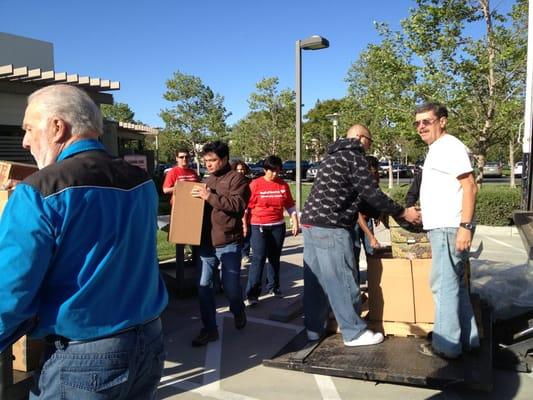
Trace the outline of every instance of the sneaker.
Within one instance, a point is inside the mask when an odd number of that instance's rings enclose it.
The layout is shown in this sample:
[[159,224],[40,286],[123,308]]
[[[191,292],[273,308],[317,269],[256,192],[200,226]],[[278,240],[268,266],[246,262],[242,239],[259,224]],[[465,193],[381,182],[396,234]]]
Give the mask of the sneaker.
[[350,347],[361,346],[374,345],[383,342],[384,338],[383,334],[379,332],[374,333],[370,330],[366,329],[363,333],[356,338],[350,341],[344,341],[344,345]]
[[259,301],[258,298],[248,298],[245,302],[246,306],[251,307],[253,307],[257,305]]
[[280,289],[278,288],[275,289],[271,290],[270,289],[269,294],[270,294],[276,297],[283,297],[283,295]]
[[245,311],[244,310],[239,314],[234,315],[234,320],[235,328],[239,330],[241,330],[246,326],[247,320]]
[[207,345],[210,342],[218,340],[219,338],[218,330],[210,331],[206,331],[206,330],[202,328],[199,335],[194,339],[193,338],[192,345],[194,347],[199,347]]
[[247,256],[243,256],[241,260],[241,266],[244,266],[250,263],[250,258]]
[[460,354],[456,356],[450,356],[445,354],[441,352],[436,351],[432,346],[431,343],[421,343],[419,347],[418,352],[423,355],[433,357],[439,357],[445,359],[451,360],[456,359],[460,357]]
[[307,330],[307,336],[309,341],[317,341],[320,339],[321,335],[317,332],[309,330]]

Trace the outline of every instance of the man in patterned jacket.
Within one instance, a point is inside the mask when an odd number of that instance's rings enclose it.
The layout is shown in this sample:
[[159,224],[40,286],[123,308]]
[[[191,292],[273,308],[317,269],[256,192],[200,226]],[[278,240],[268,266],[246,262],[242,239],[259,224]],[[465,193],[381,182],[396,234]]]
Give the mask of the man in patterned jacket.
[[358,125],[351,128],[347,133],[347,138],[338,140],[329,147],[327,155],[321,164],[310,194],[305,204],[301,222],[303,227],[304,243],[304,307],[305,323],[309,340],[318,340],[323,333],[328,311],[328,301],[334,313],[342,333],[344,344],[348,346],[358,346],[378,344],[383,341],[383,334],[370,331],[356,311],[359,307],[360,295],[359,284],[354,275],[355,258],[351,234],[357,221],[360,205],[363,200],[375,209],[389,214],[396,218],[402,218],[410,222],[420,222],[420,214],[414,207],[405,209],[393,201],[381,191],[370,174],[361,141],[357,137],[357,132],[362,129],[368,131],[366,127]]

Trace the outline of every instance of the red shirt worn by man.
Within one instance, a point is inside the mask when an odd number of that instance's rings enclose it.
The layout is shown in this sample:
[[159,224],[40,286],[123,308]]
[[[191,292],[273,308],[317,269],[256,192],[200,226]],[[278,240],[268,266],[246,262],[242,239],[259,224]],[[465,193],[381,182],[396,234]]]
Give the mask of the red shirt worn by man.
[[[169,194],[167,193],[172,193],[176,182],[180,181],[199,182],[199,178],[195,170],[188,167],[188,161],[190,157],[189,153],[183,152],[179,152],[176,157],[177,166],[173,168],[166,174],[165,179],[163,185],[163,192]],[[173,200],[172,196],[170,203],[172,204]]]

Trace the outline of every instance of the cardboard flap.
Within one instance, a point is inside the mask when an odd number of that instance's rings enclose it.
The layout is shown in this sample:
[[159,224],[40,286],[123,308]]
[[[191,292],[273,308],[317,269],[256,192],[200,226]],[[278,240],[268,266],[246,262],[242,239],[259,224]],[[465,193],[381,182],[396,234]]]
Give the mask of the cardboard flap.
[[178,181],[174,188],[173,199],[168,240],[173,243],[180,244],[199,245],[201,238],[203,215],[205,203],[203,199],[193,197],[191,194],[192,188],[199,187],[205,188],[206,184],[195,182]]

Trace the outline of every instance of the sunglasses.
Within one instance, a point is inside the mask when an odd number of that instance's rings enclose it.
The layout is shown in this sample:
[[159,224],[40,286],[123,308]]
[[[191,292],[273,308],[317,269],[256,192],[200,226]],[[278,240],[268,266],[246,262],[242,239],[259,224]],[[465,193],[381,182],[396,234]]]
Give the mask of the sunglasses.
[[361,135],[360,138],[365,138],[370,142],[372,143],[373,141],[373,139],[368,136],[364,135]]
[[413,126],[414,128],[418,128],[420,126],[425,126],[432,125],[436,120],[437,122],[438,118],[436,119],[424,119],[416,121],[413,122]]

